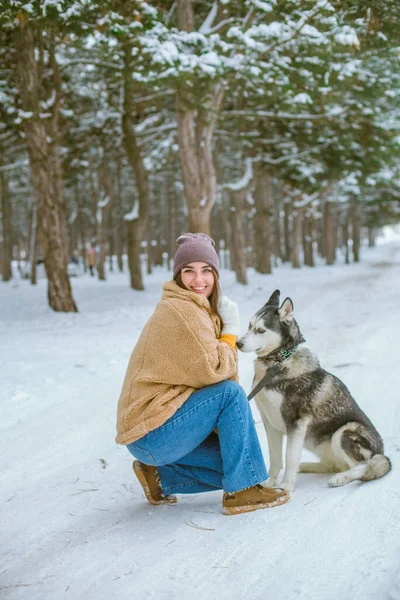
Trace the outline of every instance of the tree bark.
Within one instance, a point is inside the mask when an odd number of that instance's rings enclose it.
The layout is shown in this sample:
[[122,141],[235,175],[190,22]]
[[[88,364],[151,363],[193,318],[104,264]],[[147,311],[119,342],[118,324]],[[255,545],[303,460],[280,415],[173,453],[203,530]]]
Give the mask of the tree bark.
[[272,274],[271,255],[271,246],[272,230],[271,226],[272,206],[272,190],[270,173],[265,165],[258,165],[255,170],[256,184],[255,182],[254,198],[256,211],[253,219],[254,241],[255,250],[254,254],[255,258],[255,270],[260,273],[268,274]]
[[243,221],[247,213],[245,205],[246,201],[246,190],[235,191],[229,190],[230,204],[231,239],[232,243],[230,249],[233,265],[236,275],[237,282],[246,285],[248,284],[247,273],[247,265],[246,248]]
[[116,250],[118,266],[120,272],[123,272],[123,261],[124,239],[124,229],[125,231],[123,216],[123,205],[122,184],[121,161],[122,160],[118,159],[117,164],[116,178],[117,192],[117,204],[116,227]]
[[[81,200],[78,183],[76,182],[74,192],[75,197],[75,201],[77,208],[77,220],[78,236],[79,240],[78,247],[80,255],[83,259],[86,255],[86,227],[85,225],[84,214],[87,219],[85,214],[82,209]],[[84,268],[86,273],[86,265],[84,261]]]
[[349,247],[349,211],[347,208],[344,218],[342,234],[343,238],[343,243],[345,250],[345,264],[350,264]]
[[292,253],[292,228],[293,224],[292,215],[292,205],[290,199],[284,199],[284,215],[283,222],[284,244],[284,252],[283,261],[288,263],[291,259]]
[[[77,307],[73,298],[67,270],[68,256],[61,169],[60,161],[58,153],[57,122],[60,103],[60,86],[57,86],[52,118],[46,126],[46,120],[40,118],[41,108],[41,82],[35,57],[34,29],[30,21],[24,22],[20,21],[15,33],[17,70],[20,84],[20,93],[23,110],[30,115],[23,123],[30,163],[33,184],[37,204],[39,229],[46,273],[48,280],[48,298],[50,307],[56,311],[77,312]],[[53,77],[55,77],[55,65],[53,61]]]
[[324,231],[325,249],[326,265],[333,265],[335,261],[335,217],[333,211],[333,206],[331,202],[326,201],[324,205]]
[[137,144],[136,136],[134,130],[133,118],[135,113],[134,98],[134,84],[132,76],[132,42],[126,42],[124,48],[124,69],[123,73],[124,81],[124,90],[122,124],[123,138],[124,146],[129,164],[134,174],[139,201],[139,208],[138,217],[128,225],[128,244],[129,266],[135,271],[131,276],[131,288],[139,290],[143,290],[144,288],[140,265],[140,251],[141,243],[146,237],[149,206],[149,189],[148,176],[144,166],[142,154]]
[[142,278],[140,259],[140,253],[141,245],[140,236],[138,231],[141,227],[137,219],[126,221],[127,231],[127,242],[128,264],[130,275],[130,284],[132,289],[139,290],[144,290]]
[[103,281],[106,280],[105,273],[105,260],[107,252],[108,232],[108,224],[110,211],[115,199],[113,184],[112,178],[109,165],[105,158],[101,167],[101,187],[103,191],[103,198],[98,202],[97,217],[98,234],[99,256],[97,267],[99,280]]
[[167,236],[168,234],[167,245],[168,259],[170,260],[174,255],[176,251],[176,240],[179,236],[177,234],[178,217],[177,212],[177,195],[173,187],[172,164],[168,163],[165,175],[166,198],[168,210],[168,219]]
[[[2,172],[0,172],[0,191],[1,201],[2,223],[3,242],[2,251],[2,266],[1,270],[2,274],[2,280],[6,282],[12,280],[12,270],[11,266],[12,256],[12,209],[7,176]],[[1,159],[0,164],[2,164]]]
[[352,236],[353,243],[352,247],[353,255],[354,262],[358,263],[360,259],[360,245],[361,239],[360,222],[360,218],[357,204],[356,200],[352,200],[351,207]]
[[37,285],[37,271],[38,249],[38,232],[37,209],[35,201],[32,206],[31,229],[30,243],[29,250],[30,274],[30,281],[31,285]]
[[313,242],[313,219],[311,214],[306,214],[304,218],[303,227],[303,237],[304,259],[304,264],[311,267],[314,267]]
[[292,258],[292,267],[296,269],[301,268],[300,255],[300,250],[302,238],[301,231],[302,233],[302,212],[300,208],[298,208],[293,210],[293,235]]
[[376,228],[369,226],[368,229],[368,247],[371,247],[369,248],[375,247],[376,232]]
[[281,209],[280,186],[274,186],[275,192],[273,200],[273,234],[274,246],[273,251],[274,257],[274,264],[276,268],[279,264],[279,260],[282,260],[282,245],[281,224],[281,220],[280,215]]
[[[185,200],[188,208],[189,228],[190,232],[202,232],[211,235],[210,220],[212,208],[215,202],[216,192],[216,177],[212,147],[213,134],[224,96],[223,84],[217,83],[208,95],[201,108],[196,108],[194,100],[192,100],[193,88],[182,85],[176,91],[176,113],[178,128],[179,148]],[[194,12],[191,0],[178,0],[177,5],[178,24],[181,30],[190,32],[194,30]]]
[[195,26],[194,13],[192,4],[192,0],[177,0],[178,19],[180,28],[188,32],[193,31]]

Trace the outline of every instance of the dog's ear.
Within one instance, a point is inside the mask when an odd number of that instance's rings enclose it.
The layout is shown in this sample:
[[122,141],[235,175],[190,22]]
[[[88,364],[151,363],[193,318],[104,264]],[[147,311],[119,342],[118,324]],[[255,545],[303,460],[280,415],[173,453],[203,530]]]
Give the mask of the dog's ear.
[[280,290],[278,289],[276,289],[270,297],[265,306],[270,305],[268,306],[273,306],[277,308],[279,307],[280,299]]
[[292,300],[288,297],[283,301],[283,302],[278,312],[281,321],[288,322],[292,321],[293,319],[293,314],[294,308]]

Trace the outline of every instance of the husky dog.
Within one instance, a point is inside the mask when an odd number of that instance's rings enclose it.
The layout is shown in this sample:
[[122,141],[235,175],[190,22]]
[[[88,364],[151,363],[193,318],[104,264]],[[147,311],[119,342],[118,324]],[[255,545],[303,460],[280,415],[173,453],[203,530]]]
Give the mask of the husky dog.
[[[251,319],[247,333],[238,340],[237,347],[244,352],[256,352],[258,357],[255,361],[254,394],[267,434],[270,459],[269,479],[263,484],[271,487],[275,486],[282,467],[282,449],[283,435],[287,434],[286,465],[283,481],[280,486],[289,491],[294,490],[297,472],[335,473],[328,481],[330,487],[341,486],[355,480],[369,481],[383,476],[391,470],[390,460],[384,455],[383,440],[371,422],[357,404],[342,381],[322,368],[317,358],[306,348],[297,348],[305,341],[293,316],[293,304],[291,298],[286,298],[280,307],[280,291],[276,289],[267,302]],[[299,463],[303,446],[318,455],[320,462]]]

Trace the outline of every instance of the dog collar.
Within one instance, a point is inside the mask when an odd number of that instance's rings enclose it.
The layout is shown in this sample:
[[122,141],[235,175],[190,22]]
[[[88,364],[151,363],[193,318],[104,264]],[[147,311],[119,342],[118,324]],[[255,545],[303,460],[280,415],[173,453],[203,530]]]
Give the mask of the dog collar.
[[282,349],[275,354],[275,353],[268,355],[264,357],[258,357],[261,359],[266,362],[283,362],[289,358],[297,351],[299,344],[298,344],[292,348],[288,349]]
[[283,360],[285,360],[295,353],[298,348],[298,345],[297,345],[291,349],[286,350],[284,349],[280,350],[279,355],[282,359]]
[[276,357],[269,356],[264,358],[263,361],[273,360],[274,362],[273,366],[268,370],[264,376],[256,386],[247,397],[249,401],[258,394],[260,390],[264,387],[279,373],[283,370],[282,363],[295,353],[299,345],[287,350],[284,349],[280,350]]

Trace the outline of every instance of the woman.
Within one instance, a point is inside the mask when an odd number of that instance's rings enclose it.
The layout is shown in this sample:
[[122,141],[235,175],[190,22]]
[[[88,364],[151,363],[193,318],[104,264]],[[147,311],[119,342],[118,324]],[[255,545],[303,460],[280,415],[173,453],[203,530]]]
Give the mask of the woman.
[[243,389],[237,382],[236,338],[239,333],[239,315],[237,305],[226,297],[220,298],[219,275],[219,260],[211,238],[201,233],[187,233],[177,239],[179,247],[174,259],[173,280],[163,285],[163,296],[143,330],[131,356],[118,406],[116,443],[125,445],[135,458],[133,468],[150,504],[176,503],[175,493],[196,493],[224,489],[222,514],[235,514],[283,504],[290,498],[283,490],[265,489],[259,484],[268,477],[249,404]]

